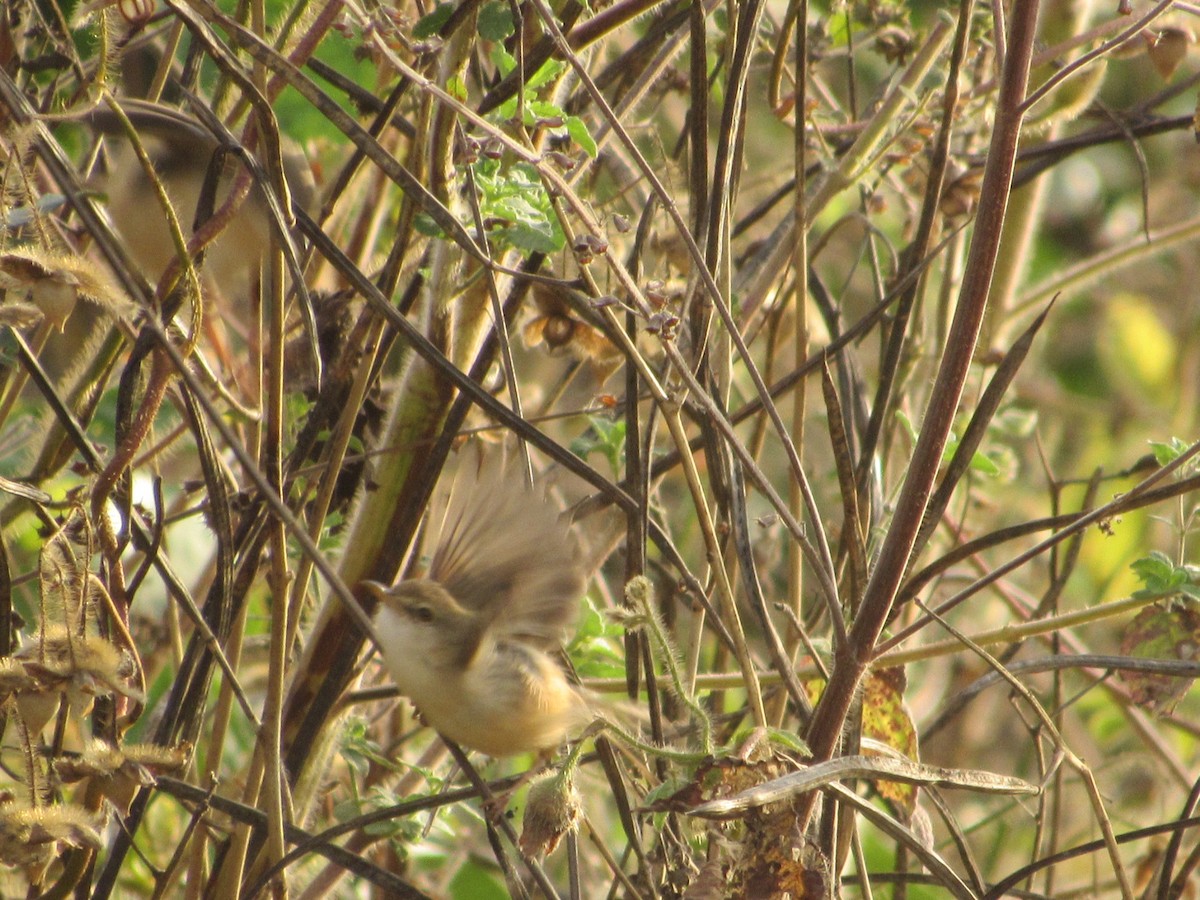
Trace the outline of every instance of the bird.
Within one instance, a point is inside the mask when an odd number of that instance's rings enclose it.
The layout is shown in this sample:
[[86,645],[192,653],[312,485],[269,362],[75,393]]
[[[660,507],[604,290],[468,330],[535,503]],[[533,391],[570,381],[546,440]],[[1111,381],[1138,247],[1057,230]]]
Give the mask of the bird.
[[[239,336],[255,358],[258,352],[256,336],[258,284],[276,234],[264,185],[254,179],[248,195],[207,249],[200,277],[204,300],[203,334],[234,385],[253,385],[258,379],[245,357],[232,349],[230,336]],[[90,181],[106,198],[105,208],[131,260],[152,283],[159,283],[169,265],[178,260],[178,252],[153,180],[148,176],[126,136],[119,115],[103,103],[73,118],[98,134],[105,134],[109,160],[108,168]],[[156,178],[168,198],[185,238],[191,236],[202,192],[210,180],[209,168],[222,142],[194,116],[167,104],[122,96],[117,101],[149,156]],[[282,171],[294,208],[313,213],[319,194],[308,157],[297,143],[282,135],[280,144]],[[226,155],[216,180],[212,212],[218,212],[229,196],[245,164],[232,152]],[[315,330],[304,317],[309,359],[319,357]]]
[[[114,157],[108,175],[98,182],[108,196],[107,209],[133,257],[147,276],[156,280],[177,254],[153,185],[124,138],[120,121],[113,110],[102,104],[88,111],[79,119],[93,130],[119,139],[111,143]],[[165,189],[186,236],[190,235],[192,222],[213,155],[220,145],[218,139],[194,117],[167,105],[123,96],[118,103],[148,150],[155,172]],[[244,297],[270,242],[272,228],[262,187],[254,183],[249,197],[211,248],[206,269],[211,281],[227,296]],[[297,143],[284,139],[281,149],[284,175],[296,206],[310,211],[316,203],[317,191],[310,164]],[[221,207],[242,165],[230,154],[219,179],[214,209]]]
[[590,696],[570,681],[554,655],[577,618],[585,584],[578,547],[554,506],[496,451],[461,464],[435,527],[438,535],[426,574],[390,585],[367,580],[363,587],[378,600],[372,623],[385,669],[428,724],[449,740],[493,757],[551,750],[594,719]]

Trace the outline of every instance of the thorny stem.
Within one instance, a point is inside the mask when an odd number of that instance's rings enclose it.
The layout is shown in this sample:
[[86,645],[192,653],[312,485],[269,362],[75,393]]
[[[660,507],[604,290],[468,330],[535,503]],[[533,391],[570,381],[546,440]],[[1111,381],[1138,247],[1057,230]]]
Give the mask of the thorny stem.
[[658,651],[662,664],[667,670],[675,694],[688,708],[701,729],[701,745],[705,753],[712,753],[712,723],[707,713],[685,686],[675,649],[654,608],[652,584],[645,576],[637,576],[626,585],[625,596],[639,611],[645,622],[645,627]]

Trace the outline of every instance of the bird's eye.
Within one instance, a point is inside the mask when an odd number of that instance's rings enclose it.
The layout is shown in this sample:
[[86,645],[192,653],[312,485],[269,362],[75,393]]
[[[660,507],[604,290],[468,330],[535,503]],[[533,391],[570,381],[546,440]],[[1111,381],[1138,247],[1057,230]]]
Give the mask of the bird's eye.
[[428,606],[422,605],[414,608],[413,612],[417,620],[424,623],[433,622],[434,616],[433,610]]

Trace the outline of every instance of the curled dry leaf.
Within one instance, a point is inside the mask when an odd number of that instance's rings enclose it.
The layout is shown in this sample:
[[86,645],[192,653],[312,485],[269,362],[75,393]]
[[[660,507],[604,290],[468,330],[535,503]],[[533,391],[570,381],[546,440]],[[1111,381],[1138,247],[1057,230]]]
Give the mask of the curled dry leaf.
[[92,741],[80,756],[58,759],[53,764],[55,772],[65,784],[96,776],[107,777],[118,771],[125,764],[125,755],[118,749],[104,740]]
[[[1122,654],[1141,659],[1193,660],[1200,656],[1200,603],[1191,598],[1181,596],[1157,602],[1141,610],[1127,628],[1121,642]],[[1157,715],[1169,714],[1191,686],[1192,679],[1147,672],[1120,672],[1120,678],[1129,686],[1134,704],[1147,707]]]
[[745,790],[731,797],[709,801],[689,809],[691,815],[709,818],[724,818],[736,816],[747,810],[792,799],[804,793],[832,783],[852,779],[892,780],[904,783],[963,788],[988,793],[1037,795],[1041,791],[1038,786],[1017,778],[976,770],[942,768],[890,757],[846,756],[807,766],[801,770]]
[[726,896],[741,897],[789,897],[798,900],[821,900],[830,895],[828,886],[830,868],[828,860],[815,843],[797,834],[794,828],[780,827],[752,832],[733,868],[730,877],[730,893]]
[[36,734],[52,719],[58,709],[60,697],[59,693],[33,674],[22,661],[11,657],[0,658],[0,704],[12,701],[29,733]]
[[[739,825],[721,825],[721,867],[694,881],[686,896],[763,897],[823,898],[828,896],[827,886],[830,870],[827,859],[816,845],[797,832],[795,825],[796,813],[792,798],[782,797],[780,802],[759,808],[742,817]],[[677,809],[702,796],[724,797],[755,789],[765,778],[772,779],[792,764],[779,757],[775,748],[765,744],[749,748],[746,761],[732,756],[713,759],[700,766],[686,787],[676,791],[659,807]]]
[[52,500],[51,494],[23,482],[0,476],[0,491],[38,504],[49,504]]
[[[1163,874],[1163,864],[1169,841],[1167,835],[1157,835],[1149,841],[1145,850],[1135,863],[1133,888],[1138,897],[1155,897],[1163,895],[1160,887]],[[1166,894],[1174,900],[1196,900],[1200,878],[1193,870],[1181,886],[1176,878]]]
[[1193,37],[1187,30],[1177,27],[1167,27],[1153,35],[1146,34],[1146,53],[1152,64],[1164,80],[1170,80],[1179,65],[1186,56]]
[[191,745],[187,742],[171,747],[154,744],[133,744],[116,747],[104,741],[97,740],[92,742],[83,753],[76,757],[55,761],[55,771],[64,782],[73,782],[88,777],[109,776],[124,770],[141,784],[153,784],[156,775],[175,773],[185,767],[191,752]]
[[940,201],[939,208],[943,215],[950,219],[960,219],[968,215],[974,210],[979,198],[982,181],[983,171],[979,168],[972,168],[955,174],[948,179]]
[[874,48],[890,63],[905,63],[916,45],[916,42],[913,35],[905,29],[893,26],[882,28],[875,38]]
[[0,702],[21,692],[40,689],[41,685],[27,670],[20,661],[12,657],[0,658]]
[[699,872],[688,886],[683,896],[684,900],[724,900],[729,896],[727,862],[719,858],[707,860],[700,868]]

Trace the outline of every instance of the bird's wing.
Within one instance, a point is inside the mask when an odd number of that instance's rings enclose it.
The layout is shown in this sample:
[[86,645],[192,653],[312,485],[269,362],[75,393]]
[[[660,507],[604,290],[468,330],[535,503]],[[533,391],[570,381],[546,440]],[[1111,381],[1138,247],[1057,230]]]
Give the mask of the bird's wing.
[[441,517],[439,536],[427,576],[442,584],[465,608],[479,611],[501,635],[527,640],[544,647],[558,644],[577,617],[584,584],[578,550],[558,512],[541,491],[527,486],[520,471],[507,464],[503,453],[494,448],[462,460]]

